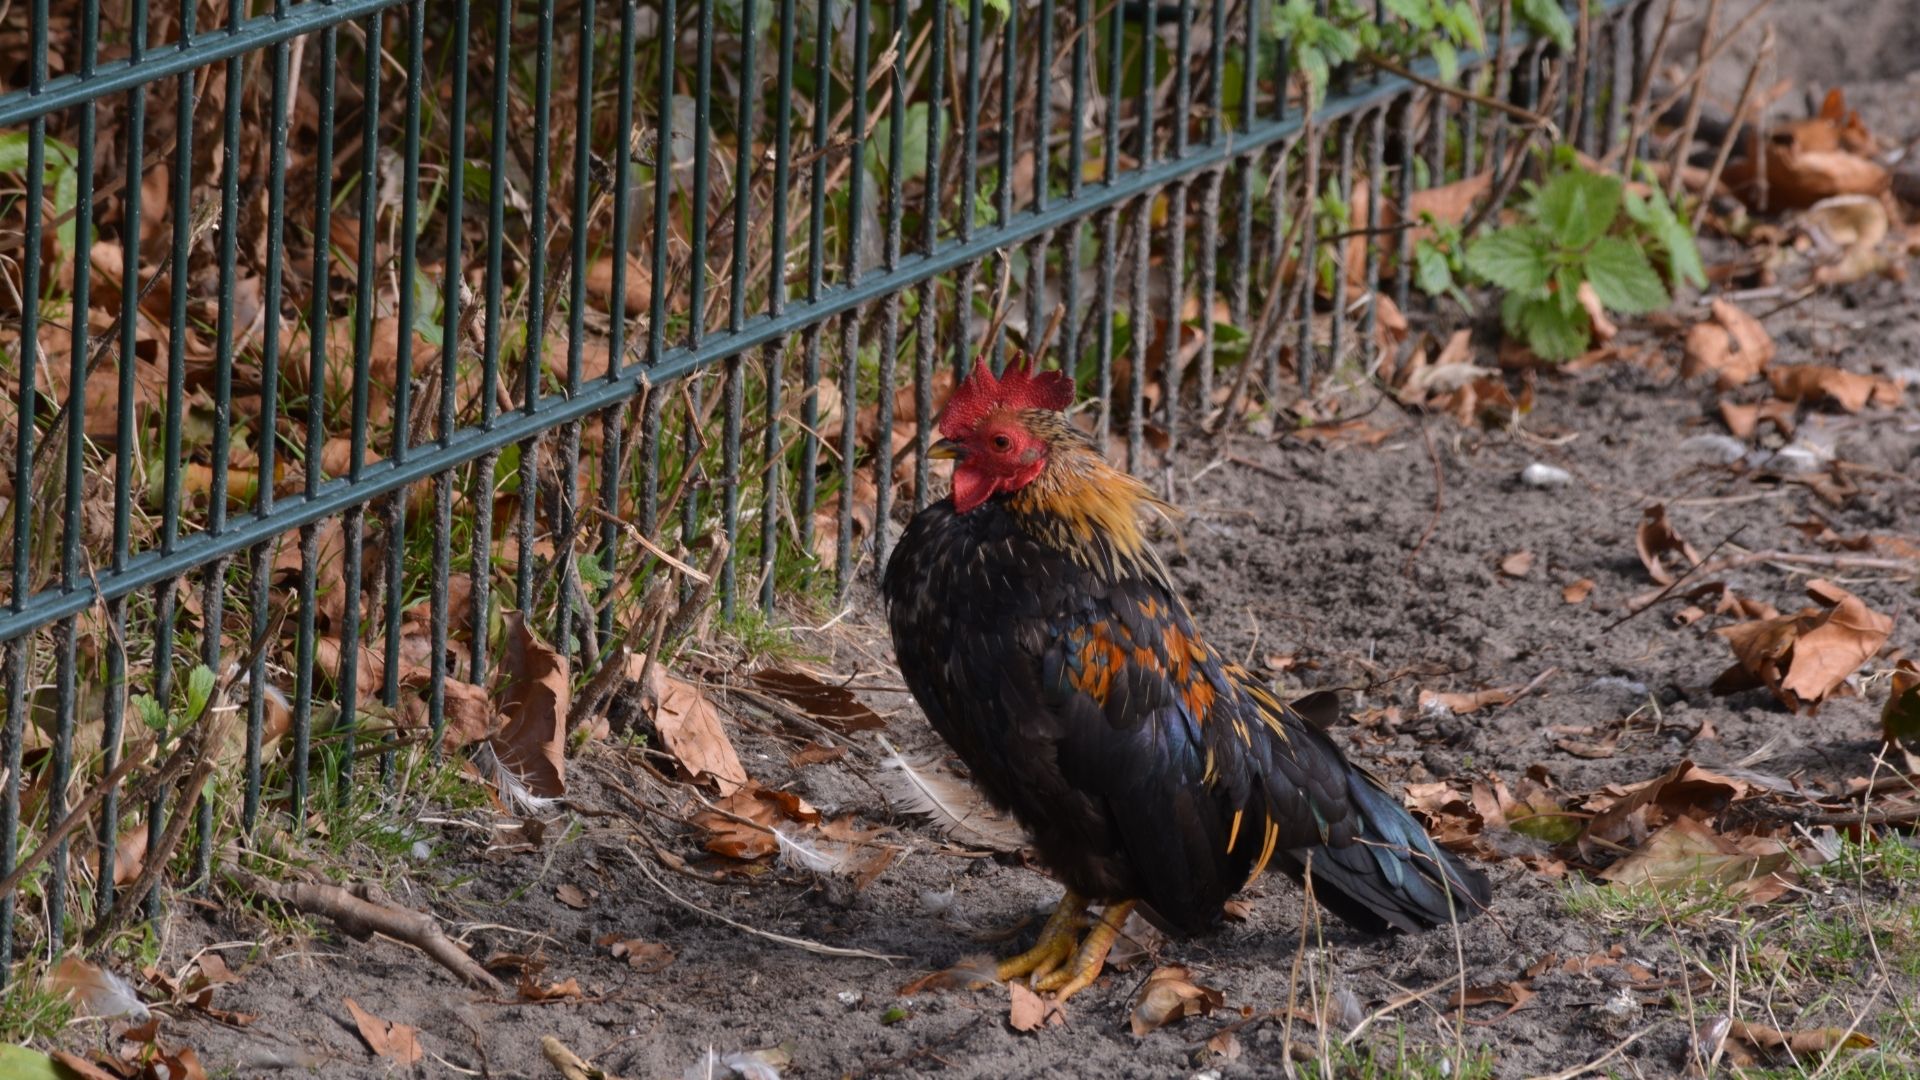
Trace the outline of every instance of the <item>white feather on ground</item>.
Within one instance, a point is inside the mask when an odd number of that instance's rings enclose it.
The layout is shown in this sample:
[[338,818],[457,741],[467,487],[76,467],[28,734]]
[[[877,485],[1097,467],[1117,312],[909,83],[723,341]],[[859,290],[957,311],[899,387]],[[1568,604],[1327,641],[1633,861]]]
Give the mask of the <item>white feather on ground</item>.
[[472,760],[485,776],[491,779],[502,800],[509,808],[528,816],[537,816],[552,811],[559,803],[558,799],[534,795],[526,784],[493,749],[490,743],[481,742],[476,744]]
[[882,735],[876,737],[889,756],[883,761],[882,783],[898,810],[930,818],[935,828],[943,835],[973,846],[998,851],[1016,851],[1030,843],[1027,834],[1015,821],[991,807],[981,793],[970,784],[940,768],[933,760],[910,761]]

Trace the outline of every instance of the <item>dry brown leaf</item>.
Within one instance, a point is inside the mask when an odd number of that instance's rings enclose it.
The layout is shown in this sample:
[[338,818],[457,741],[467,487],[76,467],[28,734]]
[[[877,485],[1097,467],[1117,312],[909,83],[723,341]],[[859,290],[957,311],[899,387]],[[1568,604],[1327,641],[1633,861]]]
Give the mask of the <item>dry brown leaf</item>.
[[[1898,403],[1900,396],[1898,387],[1887,381],[1829,366],[1803,364],[1770,368],[1767,374],[1776,396],[1795,403],[1830,401],[1848,413],[1859,413],[1878,398],[1884,402]],[[1883,383],[1892,388],[1891,397],[1882,397],[1889,392],[1880,388]]]
[[[1757,131],[1745,140],[1741,153],[1724,169],[1725,182],[1752,208],[1763,211],[1804,208],[1833,196],[1851,194],[1877,195],[1891,187],[1892,173],[1872,159],[1879,142],[1865,128],[1856,112],[1848,110],[1837,88],[1829,93],[1818,115],[1771,128],[1763,142]],[[1765,177],[1764,199],[1760,181]]]
[[1760,375],[1775,356],[1776,346],[1766,329],[1755,319],[1729,301],[1717,298],[1711,303],[1712,320],[1697,324],[1688,331],[1685,346],[1683,373],[1688,378],[1706,371],[1714,373],[1720,389],[1729,389],[1751,381]]
[[82,1080],[122,1080],[126,1074],[117,1071],[111,1072],[95,1063],[72,1053],[56,1050],[50,1052],[48,1056],[62,1068]]
[[1588,314],[1595,343],[1604,345],[1618,335],[1618,326],[1609,318],[1604,304],[1591,283],[1583,280],[1577,289],[1577,299]]
[[562,981],[543,984],[536,979],[523,974],[517,983],[517,993],[521,1000],[537,1002],[546,1001],[580,999],[585,995],[576,978],[570,977]]
[[1130,1018],[1131,1030],[1136,1037],[1142,1037],[1167,1024],[1192,1016],[1207,1015],[1224,1005],[1224,994],[1218,990],[1198,985],[1191,981],[1188,969],[1178,966],[1164,966],[1155,970],[1149,977],[1133,1007]]
[[1441,692],[1423,689],[1418,692],[1417,702],[1422,712],[1442,710],[1455,714],[1467,714],[1489,707],[1503,705],[1513,700],[1520,689],[1517,685],[1464,693]]
[[611,955],[616,959],[624,959],[632,969],[644,974],[657,973],[673,963],[677,956],[666,944],[638,939],[624,938],[617,934],[608,934],[597,939],[596,944],[609,946]]
[[789,756],[790,767],[799,768],[809,765],[829,763],[840,760],[847,754],[846,746],[828,746],[817,742],[809,741]]
[[711,777],[722,796],[732,795],[748,783],[748,777],[722,725],[719,714],[698,687],[670,675],[664,677],[655,721],[664,749],[673,754],[692,777]]
[[1500,983],[1480,986],[1468,987],[1463,991],[1456,989],[1452,995],[1449,1005],[1454,1008],[1469,1007],[1484,1004],[1503,1004],[1508,1007],[1498,1015],[1486,1020],[1469,1021],[1478,1024],[1493,1024],[1526,1006],[1537,995],[1523,979]]
[[520,611],[507,614],[506,655],[502,666],[506,684],[499,696],[501,710],[507,719],[490,741],[498,757],[536,797],[556,797],[565,793],[566,718],[569,710],[570,688],[567,659],[532,635]]
[[376,1056],[385,1057],[402,1066],[410,1065],[420,1060],[424,1053],[418,1041],[418,1028],[393,1022],[374,1015],[361,1008],[350,996],[343,999],[362,1038]]
[[1901,659],[1891,673],[1889,696],[1882,710],[1883,738],[1890,743],[1920,741],[1920,665],[1910,659]]
[[842,734],[886,728],[885,720],[865,704],[847,687],[827,683],[807,672],[785,669],[767,669],[755,673],[750,677],[754,684],[788,703],[809,717]]
[[[1869,610],[1855,595],[1840,590],[1836,603],[1822,620],[1802,633],[1794,644],[1792,661],[1780,688],[1807,702],[1817,702],[1829,696],[1852,674],[1880,651],[1891,634],[1893,618]],[[1813,592],[1817,582],[1808,587]]]
[[1734,1019],[1729,1021],[1728,1038],[1739,1041],[1763,1056],[1816,1060],[1837,1049],[1859,1050],[1872,1048],[1878,1044],[1873,1038],[1863,1033],[1836,1027],[1828,1027],[1796,1031],[1786,1031]]
[[1009,1024],[1016,1032],[1032,1032],[1045,1025],[1061,1026],[1065,1023],[1064,1010],[1056,1000],[1044,998],[1021,982],[1008,982],[1007,986],[1010,993]]
[[1500,561],[1500,571],[1507,576],[1517,579],[1521,579],[1528,576],[1535,562],[1535,555],[1530,551],[1522,550],[1511,553]]
[[1563,601],[1568,604],[1577,604],[1583,602],[1592,592],[1595,587],[1595,582],[1587,578],[1581,578],[1563,587],[1562,592]]
[[1761,422],[1770,422],[1781,434],[1791,437],[1795,430],[1793,403],[1776,398],[1770,398],[1757,404],[1743,404],[1722,399],[1718,406],[1723,421],[1734,436],[1741,439],[1751,438]]
[[590,904],[588,896],[582,889],[572,884],[561,884],[556,888],[555,896],[558,901],[570,908],[577,910],[585,910]]
[[1721,886],[1750,903],[1767,903],[1787,891],[1790,854],[1778,841],[1751,836],[1736,838],[1720,835],[1690,815],[1681,815],[1652,835],[1639,849],[1610,865],[1598,875],[1604,880],[1622,887],[1647,887],[1660,890],[1685,889],[1700,885]]
[[1587,802],[1587,809],[1596,811],[1579,838],[1582,850],[1593,854],[1609,845],[1638,845],[1665,821],[1684,815],[1706,819],[1714,816],[1732,802],[1748,795],[1754,789],[1748,782],[1705,769],[1684,758],[1667,773],[1654,780],[1635,785],[1603,789]]
[[[624,284],[624,313],[629,316],[639,315],[649,308],[651,301],[651,271],[640,259],[629,256],[627,260],[626,276]],[[587,283],[588,296],[600,310],[609,310],[613,289],[614,265],[611,256],[602,256],[588,266]]]
[[1655,582],[1663,586],[1672,584],[1678,575],[1666,563],[1665,555],[1678,554],[1684,559],[1683,571],[1700,563],[1701,557],[1673,528],[1662,504],[1654,504],[1646,508],[1636,533],[1636,545],[1641,561]]
[[1735,654],[1735,661],[1710,687],[1719,695],[1765,686],[1793,712],[1803,707],[1813,708],[1842,689],[1846,679],[1885,645],[1893,626],[1892,618],[1872,611],[1851,593],[1823,581],[1809,582],[1808,591],[1823,606],[1803,608],[1792,614],[1759,619],[1717,629]]

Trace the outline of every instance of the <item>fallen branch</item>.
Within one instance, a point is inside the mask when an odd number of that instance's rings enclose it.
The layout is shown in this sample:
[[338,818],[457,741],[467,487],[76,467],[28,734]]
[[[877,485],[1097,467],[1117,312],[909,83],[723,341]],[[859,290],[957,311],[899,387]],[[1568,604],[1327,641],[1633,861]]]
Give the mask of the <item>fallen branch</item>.
[[318,883],[272,881],[230,864],[227,870],[249,893],[287,905],[306,914],[325,916],[347,935],[363,941],[375,933],[416,948],[473,987],[504,993],[509,989],[474,960],[462,947],[446,936],[432,915],[402,907],[392,901],[376,883],[366,882],[347,887]]

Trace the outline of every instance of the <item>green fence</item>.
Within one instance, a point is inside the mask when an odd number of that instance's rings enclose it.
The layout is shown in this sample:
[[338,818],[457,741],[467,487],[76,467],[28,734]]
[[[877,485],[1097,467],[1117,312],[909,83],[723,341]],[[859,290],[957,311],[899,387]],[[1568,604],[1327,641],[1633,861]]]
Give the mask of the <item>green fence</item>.
[[1408,306],[1411,229],[1392,226],[1414,191],[1483,176],[1496,193],[1527,163],[1515,117],[1548,118],[1585,150],[1607,151],[1646,55],[1645,0],[1575,5],[1573,49],[1530,40],[1510,3],[1483,4],[1492,46],[1450,70],[1336,66],[1312,109],[1288,68],[1304,54],[1280,31],[1313,5],[1267,1],[777,0],[444,4],[397,0],[115,6],[22,0],[0,25],[0,363],[14,463],[6,472],[4,805],[0,805],[0,979],[16,957],[16,930],[42,958],[158,897],[168,875],[204,888],[223,835],[240,843],[271,815],[296,823],[409,746],[431,745],[485,704],[503,609],[523,612],[585,673],[651,608],[667,576],[732,615],[789,589],[846,591],[886,557],[890,532],[935,493],[924,452],[939,395],[976,352],[1041,351],[1079,377],[1090,427],[1138,470],[1202,431],[1272,413],[1325,372],[1366,362],[1381,296]]

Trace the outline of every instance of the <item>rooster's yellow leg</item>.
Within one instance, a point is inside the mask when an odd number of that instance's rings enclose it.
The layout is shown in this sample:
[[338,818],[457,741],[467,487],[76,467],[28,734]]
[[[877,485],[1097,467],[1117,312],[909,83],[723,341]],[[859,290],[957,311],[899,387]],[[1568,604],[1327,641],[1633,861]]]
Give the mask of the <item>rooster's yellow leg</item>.
[[1100,919],[1087,934],[1070,964],[1059,968],[1044,978],[1035,978],[1035,989],[1055,991],[1057,1002],[1062,1002],[1091,984],[1101,972],[1110,951],[1118,939],[1121,929],[1134,905],[1134,901],[1123,901],[1107,906]]
[[1064,895],[1042,929],[1038,942],[1029,950],[1000,962],[996,969],[996,977],[1002,982],[1028,975],[1041,976],[1063,965],[1074,952],[1076,932],[1084,925],[1087,900],[1069,890]]

